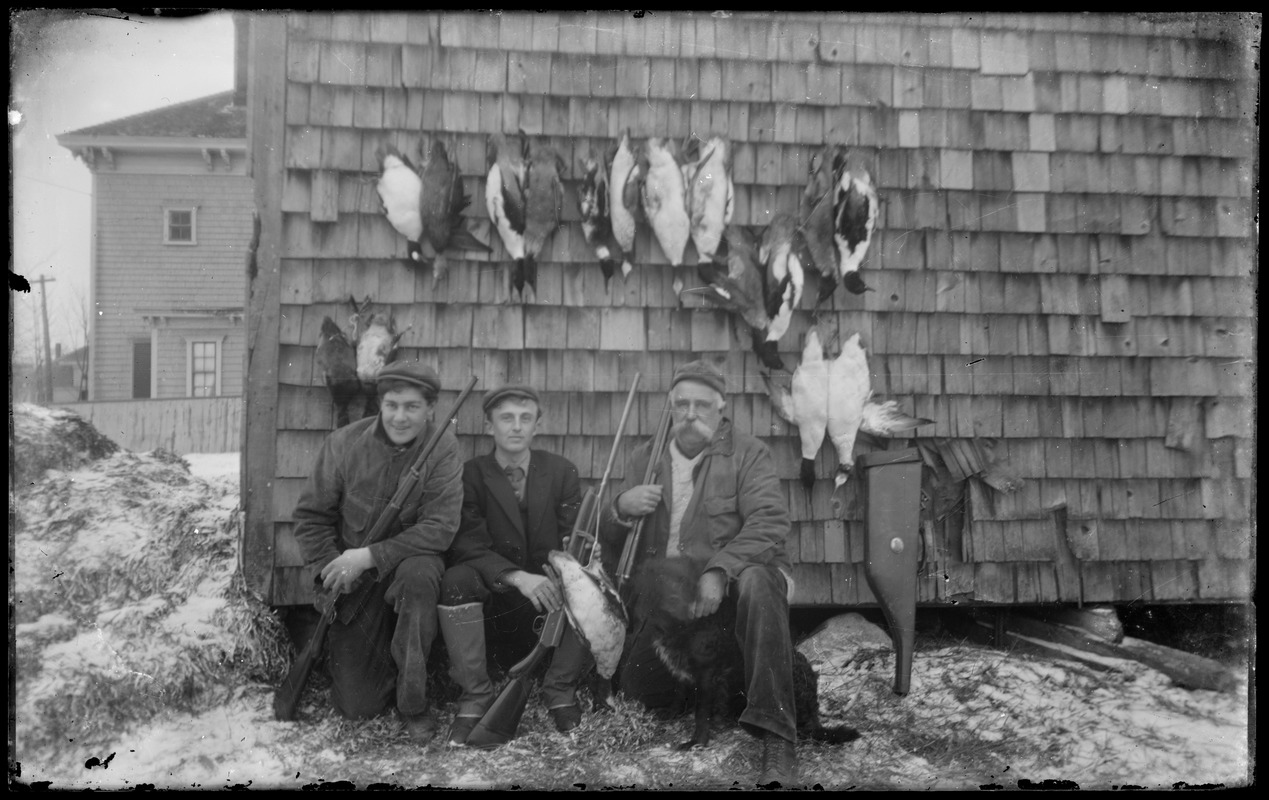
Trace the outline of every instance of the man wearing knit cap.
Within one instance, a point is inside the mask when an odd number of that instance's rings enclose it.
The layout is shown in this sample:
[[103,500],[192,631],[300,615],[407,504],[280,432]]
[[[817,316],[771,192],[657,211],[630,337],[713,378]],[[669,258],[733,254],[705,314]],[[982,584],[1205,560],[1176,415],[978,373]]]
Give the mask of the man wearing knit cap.
[[[769,448],[755,438],[736,430],[725,415],[726,382],[721,372],[702,360],[680,366],[673,376],[670,392],[671,422],[669,441],[651,484],[631,485],[645,474],[652,443],[636,447],[624,472],[628,481],[609,507],[602,533],[605,554],[621,553],[626,533],[637,518],[646,517],[635,565],[654,557],[688,557],[704,564],[690,611],[694,618],[710,616],[725,602],[736,606],[736,633],[744,658],[746,708],[739,720],[747,730],[763,738],[763,766],[759,784],[778,782],[787,788],[796,780],[795,737],[791,639],[788,617],[791,571],[784,544],[791,522]],[[618,678],[621,691],[653,708],[665,708],[674,701],[674,682],[637,618]]]
[[376,377],[380,412],[328,434],[293,514],[296,537],[307,565],[313,570],[319,611],[338,601],[326,641],[332,705],[346,719],[374,717],[395,706],[412,740],[423,745],[433,738],[437,726],[427,693],[426,661],[437,631],[437,605],[445,553],[458,527],[462,498],[461,465],[454,433],[446,432],[421,468],[420,477],[399,510],[397,522],[376,541],[366,540],[433,431],[435,406],[440,383],[434,369],[416,362],[396,361],[384,366]]
[[[542,572],[550,550],[563,548],[576,520],[582,500],[578,470],[570,460],[532,447],[542,414],[538,393],[528,386],[503,386],[488,393],[483,403],[486,431],[493,439],[492,451],[467,461],[463,469],[462,525],[447,556],[441,591],[440,625],[450,660],[450,675],[462,690],[448,742],[461,746],[496,697],[487,671],[489,658],[505,670],[528,654],[539,639],[533,624],[538,615],[563,608],[563,599],[556,585]],[[567,627],[543,678],[541,695],[558,730],[565,733],[578,725],[582,716],[575,697],[578,683],[591,664],[590,655],[571,627]]]

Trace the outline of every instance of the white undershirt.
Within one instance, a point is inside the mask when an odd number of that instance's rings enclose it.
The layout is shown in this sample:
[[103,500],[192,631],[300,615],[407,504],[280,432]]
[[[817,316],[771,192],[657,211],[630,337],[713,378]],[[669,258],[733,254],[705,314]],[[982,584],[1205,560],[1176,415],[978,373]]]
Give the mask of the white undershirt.
[[694,492],[693,471],[703,458],[704,450],[690,459],[681,453],[675,441],[671,440],[670,447],[672,474],[671,494],[672,500],[667,547],[667,557],[676,557],[681,555],[679,548],[680,532],[681,523]]

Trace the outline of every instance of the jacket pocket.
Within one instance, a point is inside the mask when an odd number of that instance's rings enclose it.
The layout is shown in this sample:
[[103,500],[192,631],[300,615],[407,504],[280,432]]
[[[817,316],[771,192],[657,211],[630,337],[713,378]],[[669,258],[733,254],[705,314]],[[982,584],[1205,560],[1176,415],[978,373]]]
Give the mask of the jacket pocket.
[[740,519],[736,495],[728,497],[710,497],[704,498],[703,506],[708,518],[709,538],[711,548],[716,551],[729,542],[736,536],[740,528]]
[[361,546],[361,542],[369,532],[374,522],[371,518],[374,506],[374,498],[354,491],[345,494],[341,508],[341,518],[343,522],[343,529],[342,533],[345,546],[352,547]]

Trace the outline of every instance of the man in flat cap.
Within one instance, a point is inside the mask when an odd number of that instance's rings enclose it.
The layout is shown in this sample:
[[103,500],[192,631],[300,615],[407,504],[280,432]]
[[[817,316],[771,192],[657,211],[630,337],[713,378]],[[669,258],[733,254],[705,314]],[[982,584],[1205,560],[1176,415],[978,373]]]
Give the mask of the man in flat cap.
[[461,464],[454,434],[447,431],[420,470],[420,477],[400,508],[397,522],[375,542],[366,539],[433,431],[435,406],[440,384],[434,369],[416,362],[396,361],[384,366],[377,376],[379,413],[333,431],[322,444],[312,473],[294,511],[295,535],[307,564],[314,569],[319,610],[339,599],[327,639],[332,704],[343,717],[354,719],[376,716],[395,706],[412,740],[424,745],[435,736],[436,722],[426,690],[426,660],[437,631],[437,606],[444,556],[458,527],[462,501]]
[[[461,746],[496,697],[488,673],[487,658],[506,670],[530,652],[539,638],[533,626],[538,615],[563,608],[563,599],[556,585],[543,573],[549,551],[563,548],[576,520],[582,499],[577,466],[560,456],[531,447],[543,414],[538,395],[531,387],[511,385],[492,390],[483,401],[486,431],[493,439],[492,451],[469,460],[463,467],[462,525],[447,556],[441,591],[440,626],[449,656],[451,677],[463,691],[448,743]],[[571,628],[567,626],[543,679],[542,697],[559,732],[568,732],[582,720],[575,693],[579,682],[591,663],[589,653]]]
[[[704,565],[689,613],[696,619],[711,615],[724,603],[735,604],[736,635],[743,654],[746,708],[739,720],[746,729],[764,739],[761,785],[777,781],[788,788],[796,779],[792,646],[788,615],[792,571],[784,548],[791,521],[769,448],[755,438],[736,430],[724,415],[726,388],[723,374],[704,361],[692,361],[675,371],[670,389],[671,421],[669,441],[651,484],[631,485],[645,475],[652,443],[637,446],[625,470],[627,482],[608,509],[601,535],[605,554],[621,553],[626,534],[637,518],[646,517],[635,565],[655,557],[690,558]],[[653,708],[667,708],[675,701],[675,681],[658,656],[650,638],[636,618],[618,679],[621,691]]]

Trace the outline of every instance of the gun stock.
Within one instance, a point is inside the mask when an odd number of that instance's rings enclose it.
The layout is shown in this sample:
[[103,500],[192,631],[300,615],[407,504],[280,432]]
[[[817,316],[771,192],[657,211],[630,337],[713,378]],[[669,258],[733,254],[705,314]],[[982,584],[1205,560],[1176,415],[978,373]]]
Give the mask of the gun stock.
[[273,706],[275,717],[278,721],[291,721],[295,719],[300,697],[321,652],[331,621],[331,615],[323,614],[307,645],[297,658],[284,680],[275,693]]

